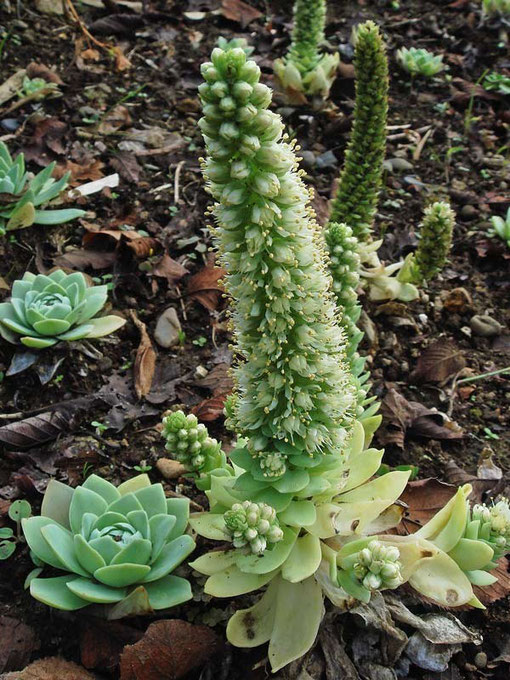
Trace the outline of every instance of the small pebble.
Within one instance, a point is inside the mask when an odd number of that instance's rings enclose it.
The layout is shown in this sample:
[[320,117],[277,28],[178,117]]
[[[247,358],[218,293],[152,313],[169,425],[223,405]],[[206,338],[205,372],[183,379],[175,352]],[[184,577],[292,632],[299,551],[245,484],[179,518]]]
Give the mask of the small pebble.
[[203,366],[200,365],[196,367],[195,372],[195,377],[199,379],[204,378],[208,375],[208,370]]
[[481,669],[486,667],[487,666],[488,658],[486,653],[484,652],[479,652],[475,655],[474,662],[477,668]]
[[501,334],[503,327],[498,321],[487,315],[474,315],[470,321],[471,328],[474,334],[481,337],[493,337]]
[[182,328],[176,311],[173,307],[169,307],[161,314],[157,322],[154,334],[154,338],[159,345],[164,348],[168,348],[178,344],[182,333]]
[[464,218],[469,220],[475,218],[478,214],[478,210],[472,205],[468,204],[463,206],[460,212],[460,216]]
[[176,479],[181,476],[186,472],[185,466],[181,463],[175,460],[168,458],[159,458],[155,466],[165,479]]

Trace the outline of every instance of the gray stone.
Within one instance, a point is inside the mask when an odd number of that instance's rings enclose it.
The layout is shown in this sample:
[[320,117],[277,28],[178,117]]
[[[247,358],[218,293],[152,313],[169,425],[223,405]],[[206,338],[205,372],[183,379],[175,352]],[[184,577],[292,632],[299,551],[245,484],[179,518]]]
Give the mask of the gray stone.
[[481,337],[493,337],[501,334],[503,327],[498,321],[487,315],[474,315],[470,321],[471,328],[474,334]]
[[161,347],[166,348],[172,347],[179,343],[180,337],[182,330],[180,322],[176,311],[173,307],[169,307],[162,313],[157,322],[154,334],[155,340]]

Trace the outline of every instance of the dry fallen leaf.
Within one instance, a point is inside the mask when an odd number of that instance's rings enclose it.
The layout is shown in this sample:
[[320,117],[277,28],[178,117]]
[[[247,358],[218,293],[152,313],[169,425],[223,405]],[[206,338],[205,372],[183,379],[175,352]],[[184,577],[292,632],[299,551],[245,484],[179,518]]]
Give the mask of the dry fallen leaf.
[[455,344],[449,341],[439,340],[430,346],[421,354],[416,367],[411,376],[414,381],[419,382],[435,382],[442,383],[446,381],[466,366],[466,362],[462,352]]
[[141,338],[139,346],[137,350],[134,366],[134,381],[135,391],[139,399],[143,398],[150,392],[154,375],[156,362],[156,354],[146,329],[146,325],[139,320],[134,310],[130,310],[130,314],[131,318],[141,334]]
[[118,665],[121,652],[126,644],[133,644],[139,641],[143,636],[143,632],[135,629],[123,623],[112,621],[103,621],[97,618],[93,618],[89,621],[84,621],[80,631],[80,645],[81,663],[89,670],[95,669],[106,672],[113,673]]
[[2,680],[57,680],[96,680],[96,676],[86,670],[73,662],[57,657],[49,657],[47,658],[38,660],[29,665],[22,672],[11,673],[1,676]]
[[188,279],[187,284],[187,291],[190,296],[195,298],[210,311],[214,311],[218,306],[220,298],[224,291],[220,281],[225,276],[225,270],[214,265],[210,264]]
[[61,432],[68,430],[70,425],[70,417],[61,411],[51,411],[0,427],[0,443],[10,448],[26,448],[56,439]]
[[464,436],[463,432],[457,424],[452,421],[448,420],[446,416],[435,409],[429,409],[419,402],[409,401],[395,389],[390,389],[382,401],[381,412],[383,416],[383,423],[377,435],[380,445],[395,444],[403,450],[406,434],[433,439],[444,440],[459,439]]
[[197,416],[198,419],[205,422],[211,422],[223,415],[224,406],[228,393],[216,396],[204,400],[192,408],[192,413]]
[[263,13],[241,0],[222,0],[221,11],[224,17],[241,24],[242,28],[244,28],[252,21],[261,17]]
[[99,124],[97,130],[100,134],[107,135],[115,132],[122,128],[130,125],[132,121],[129,111],[125,106],[119,104],[109,111],[106,114]]
[[188,271],[185,267],[165,253],[157,263],[153,267],[150,273],[155,276],[167,279],[169,285],[172,285],[182,278]]
[[142,640],[133,645],[129,645],[125,647],[120,660],[120,680],[177,680],[204,663],[222,648],[219,639],[209,627],[201,625],[194,625],[184,621],[174,619],[157,621],[149,626]]
[[7,671],[18,670],[24,667],[29,661],[34,650],[39,648],[39,641],[33,629],[24,623],[14,618],[4,616],[0,616],[0,673]]
[[102,167],[104,167],[104,163],[97,159],[92,159],[83,163],[78,163],[68,160],[67,159],[65,164],[60,164],[55,168],[54,175],[57,179],[61,177],[67,172],[71,172],[70,185],[74,187],[83,182],[88,181],[94,181],[103,177]]

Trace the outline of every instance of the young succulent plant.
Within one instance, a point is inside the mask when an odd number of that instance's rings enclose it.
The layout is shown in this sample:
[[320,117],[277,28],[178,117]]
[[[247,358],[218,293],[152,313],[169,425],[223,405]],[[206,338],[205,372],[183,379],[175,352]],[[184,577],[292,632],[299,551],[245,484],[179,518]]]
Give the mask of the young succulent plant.
[[327,54],[320,51],[321,44],[325,39],[324,33],[326,16],[326,0],[295,0],[294,7],[294,25],[291,45],[287,54],[283,59],[278,59],[274,61],[273,67],[276,78],[288,101],[292,104],[304,104],[311,98],[325,99],[328,95],[335,77],[339,62],[339,53]]
[[506,17],[510,15],[510,0],[482,0],[482,9],[484,14],[490,17],[498,17],[496,16]]
[[173,607],[192,598],[189,581],[170,574],[194,550],[195,542],[185,532],[189,514],[189,500],[182,498],[166,499],[162,484],[152,484],[146,474],[142,474],[123,483],[117,487],[97,475],[92,475],[80,486],[73,488],[54,480],[50,481],[44,496],[40,515],[22,520],[25,538],[31,550],[39,561],[67,574],[48,578],[33,578],[30,583],[31,596],[45,604],[63,610],[78,610],[93,604],[109,605],[107,616],[111,619]]
[[68,274],[61,270],[56,270],[47,275],[25,273],[22,279],[15,281],[12,287],[12,296],[8,302],[0,303],[0,335],[6,340],[15,344],[21,343],[30,348],[43,349],[54,345],[58,342],[98,338],[113,333],[125,324],[125,319],[115,315],[96,317],[107,301],[107,286],[89,286],[83,274],[79,272]]
[[33,224],[52,225],[64,223],[84,215],[86,211],[75,209],[65,209],[49,210],[40,207],[54,199],[67,187],[70,173],[67,173],[58,181],[51,177],[56,162],[51,163],[31,179],[26,171],[23,153],[19,154],[13,160],[5,143],[0,141],[0,236],[7,231],[28,227]]
[[420,231],[420,238],[417,250],[406,258],[404,264],[397,277],[400,282],[407,282],[419,285],[425,285],[436,276],[444,267],[450,252],[455,221],[455,213],[447,202],[435,202],[425,209]]
[[490,72],[484,79],[482,84],[485,89],[491,91],[495,91],[503,95],[510,95],[510,76],[506,75],[502,73],[494,72]]
[[442,55],[436,55],[423,48],[416,48],[412,47],[408,49],[404,47],[397,51],[397,59],[402,68],[409,73],[413,77],[417,76],[430,77],[436,75],[445,68]]
[[58,84],[53,82],[50,82],[38,77],[32,79],[27,76],[25,76],[23,80],[22,87],[18,94],[21,98],[29,96],[35,101],[40,101],[48,97],[56,97],[61,96]]
[[510,249],[510,208],[506,212],[506,217],[496,216],[492,216],[490,220],[492,226],[489,232],[489,236],[494,237],[498,237],[505,242]]

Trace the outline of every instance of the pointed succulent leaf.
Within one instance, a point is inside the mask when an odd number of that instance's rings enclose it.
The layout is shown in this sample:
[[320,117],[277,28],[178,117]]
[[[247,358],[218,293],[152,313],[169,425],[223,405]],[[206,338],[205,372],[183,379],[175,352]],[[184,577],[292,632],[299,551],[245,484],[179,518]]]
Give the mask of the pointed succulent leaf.
[[69,611],[74,611],[87,606],[90,602],[80,597],[71,591],[66,585],[78,579],[75,575],[58,577],[48,578],[34,578],[30,583],[30,592],[33,597],[41,602],[54,608]]
[[273,631],[276,609],[276,598],[278,590],[278,579],[274,579],[269,585],[267,589],[260,599],[250,608],[238,611],[231,617],[227,625],[227,638],[230,643],[238,647],[247,648],[255,647],[269,641]]

